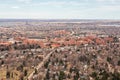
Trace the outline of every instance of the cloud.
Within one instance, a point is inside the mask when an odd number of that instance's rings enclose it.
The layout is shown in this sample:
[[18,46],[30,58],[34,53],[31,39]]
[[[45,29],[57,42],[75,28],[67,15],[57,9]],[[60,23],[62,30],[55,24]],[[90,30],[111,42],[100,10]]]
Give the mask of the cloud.
[[112,3],[116,3],[120,2],[120,0],[97,0],[95,1],[101,2],[105,2]]
[[88,4],[86,3],[85,3],[77,1],[68,1],[70,2],[64,1],[47,1],[45,2],[33,3],[30,5],[28,6],[54,6],[58,7],[71,6],[82,6]]
[[31,3],[32,0],[16,0],[19,2],[27,3]]
[[104,6],[106,5],[102,6],[98,9],[100,9],[106,11],[118,11],[120,9],[120,5],[113,5],[115,6],[110,5]]
[[17,9],[21,7],[18,6],[14,6],[10,8]]

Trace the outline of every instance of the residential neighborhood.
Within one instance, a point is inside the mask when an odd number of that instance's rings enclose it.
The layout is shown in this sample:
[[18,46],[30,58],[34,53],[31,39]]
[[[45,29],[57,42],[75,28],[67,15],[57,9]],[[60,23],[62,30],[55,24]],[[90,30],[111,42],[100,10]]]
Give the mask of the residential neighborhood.
[[[78,20],[77,22],[73,20],[70,21],[68,20],[61,22],[58,20],[51,22],[47,21],[35,20],[17,20],[15,21],[10,20],[6,21],[0,22],[0,80],[120,80],[120,25],[120,21],[106,21],[102,20],[94,21],[84,21]],[[6,23],[6,25],[3,24]]]

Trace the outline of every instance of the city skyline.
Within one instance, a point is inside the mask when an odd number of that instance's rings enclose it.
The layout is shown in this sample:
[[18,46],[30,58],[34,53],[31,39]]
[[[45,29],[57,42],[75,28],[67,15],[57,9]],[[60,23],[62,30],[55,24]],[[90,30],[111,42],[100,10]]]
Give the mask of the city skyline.
[[120,19],[120,4],[120,0],[88,0],[76,0],[72,1],[68,0],[60,0],[62,1],[56,0],[50,0],[52,1],[46,0],[4,0],[0,0],[0,10],[1,10],[0,14],[0,18],[3,19],[9,18],[18,19],[18,18],[21,19]]

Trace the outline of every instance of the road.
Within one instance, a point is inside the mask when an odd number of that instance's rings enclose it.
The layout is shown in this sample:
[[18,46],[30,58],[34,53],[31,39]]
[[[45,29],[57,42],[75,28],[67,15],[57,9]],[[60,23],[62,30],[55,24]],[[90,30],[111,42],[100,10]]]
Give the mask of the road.
[[[50,53],[48,53],[48,55],[43,60],[41,63],[39,63],[39,65],[36,68],[39,71],[39,69],[42,67],[46,61],[48,60],[51,54],[54,53],[55,49],[52,50]],[[34,71],[28,76],[28,80],[32,80],[33,77]],[[57,49],[62,49],[63,47],[57,48]],[[92,46],[89,46],[89,47],[92,47]],[[85,46],[84,46],[85,47]],[[98,46],[99,47],[99,46]],[[65,47],[64,47],[65,48]],[[87,47],[88,48],[88,47]]]
[[[38,71],[40,69],[49,58],[52,53],[54,53],[55,50],[52,51],[45,57],[41,63],[39,63],[39,64],[36,68]],[[28,80],[32,80],[34,72],[34,71],[28,76]]]

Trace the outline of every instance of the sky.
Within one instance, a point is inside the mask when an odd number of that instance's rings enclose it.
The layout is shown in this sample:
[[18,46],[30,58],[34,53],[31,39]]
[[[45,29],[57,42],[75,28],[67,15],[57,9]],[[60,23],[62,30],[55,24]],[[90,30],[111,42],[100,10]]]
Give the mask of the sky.
[[19,19],[120,19],[120,0],[0,0],[0,19],[8,18]]

